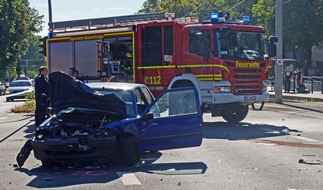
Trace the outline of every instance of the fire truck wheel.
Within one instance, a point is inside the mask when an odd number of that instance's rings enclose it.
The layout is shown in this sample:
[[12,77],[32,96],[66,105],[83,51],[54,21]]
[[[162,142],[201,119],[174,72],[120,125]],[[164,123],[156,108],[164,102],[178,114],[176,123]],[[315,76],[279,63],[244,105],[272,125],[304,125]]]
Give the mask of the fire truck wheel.
[[124,139],[123,146],[123,156],[124,164],[127,165],[132,166],[138,163],[140,159],[140,153],[139,149],[138,144],[133,136],[129,136]]
[[229,107],[226,109],[221,110],[221,115],[225,121],[226,120],[228,122],[236,123],[241,121],[247,116],[248,112],[248,104],[247,106],[241,105],[237,105],[239,106],[235,106]]

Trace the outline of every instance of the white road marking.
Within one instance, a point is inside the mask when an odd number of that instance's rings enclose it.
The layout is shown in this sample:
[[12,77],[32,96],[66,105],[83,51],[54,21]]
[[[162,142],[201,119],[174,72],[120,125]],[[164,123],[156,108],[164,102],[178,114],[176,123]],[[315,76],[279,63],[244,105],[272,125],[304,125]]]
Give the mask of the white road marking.
[[124,185],[142,185],[140,181],[138,179],[133,173],[129,172],[116,172],[117,174],[121,179]]
[[8,115],[10,116],[15,115],[17,114],[13,113],[9,113]]
[[312,142],[320,142],[317,140],[308,138],[300,136],[290,136],[292,137],[303,141]]
[[267,143],[257,143],[262,145],[273,146],[277,144]]
[[0,120],[4,120],[8,118],[9,117],[0,117]]

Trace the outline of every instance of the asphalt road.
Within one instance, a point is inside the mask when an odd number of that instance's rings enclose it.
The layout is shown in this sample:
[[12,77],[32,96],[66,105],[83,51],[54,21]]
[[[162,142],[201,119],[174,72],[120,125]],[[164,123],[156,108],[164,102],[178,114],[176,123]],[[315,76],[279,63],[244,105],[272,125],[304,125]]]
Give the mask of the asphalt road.
[[[271,103],[265,105],[263,111],[250,110],[248,117],[241,123],[237,125],[228,124],[220,118],[213,118],[208,114],[204,114],[204,138],[201,147],[147,153],[142,156],[142,163],[135,167],[128,167],[113,165],[97,168],[97,165],[85,167],[53,168],[42,168],[40,162],[35,159],[32,154],[22,168],[16,168],[15,158],[26,139],[31,137],[34,130],[33,119],[32,115],[24,114],[10,114],[4,110],[1,103],[0,117],[8,117],[0,121],[0,150],[2,154],[0,161],[0,176],[1,180],[0,189],[118,189],[201,189],[205,190],[224,189],[244,189],[248,190],[253,189],[269,190],[276,189],[296,190],[307,189],[322,189],[323,185],[323,151],[323,104],[312,102],[307,103],[293,102],[288,102],[282,105]],[[7,109],[9,105],[16,103],[4,103]]]

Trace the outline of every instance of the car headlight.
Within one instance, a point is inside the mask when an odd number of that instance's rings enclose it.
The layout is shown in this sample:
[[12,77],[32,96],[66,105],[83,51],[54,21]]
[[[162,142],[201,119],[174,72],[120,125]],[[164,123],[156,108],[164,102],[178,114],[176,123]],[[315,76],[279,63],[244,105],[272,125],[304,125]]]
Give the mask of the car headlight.
[[12,90],[10,89],[6,89],[5,93],[8,94],[12,93]]
[[231,93],[231,87],[229,86],[225,86],[219,87],[215,86],[214,89],[214,93]]

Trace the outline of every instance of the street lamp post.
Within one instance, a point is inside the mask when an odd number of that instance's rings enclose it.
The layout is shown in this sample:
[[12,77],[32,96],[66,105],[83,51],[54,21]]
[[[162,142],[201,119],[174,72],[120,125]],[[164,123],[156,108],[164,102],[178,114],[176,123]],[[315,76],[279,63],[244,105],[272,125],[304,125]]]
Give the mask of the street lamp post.
[[282,103],[282,93],[283,73],[283,64],[278,64],[278,61],[283,59],[283,54],[282,49],[283,51],[282,45],[283,45],[282,26],[282,0],[276,0],[276,18],[275,23],[276,21],[275,31],[276,35],[278,38],[277,47],[277,51],[275,69],[275,89],[274,87],[275,93],[275,102],[278,103]]
[[49,20],[48,24],[49,26],[49,32],[52,32],[52,9],[51,0],[48,0],[48,8]]

